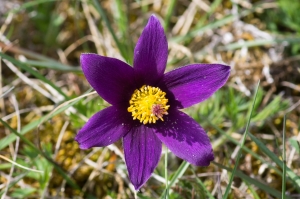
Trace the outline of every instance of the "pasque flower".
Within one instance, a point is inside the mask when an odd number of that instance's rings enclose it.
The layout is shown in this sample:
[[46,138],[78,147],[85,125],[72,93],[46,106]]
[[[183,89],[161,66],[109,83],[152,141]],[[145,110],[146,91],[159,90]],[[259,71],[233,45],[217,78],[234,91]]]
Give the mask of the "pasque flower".
[[179,109],[187,108],[208,98],[217,90],[224,85],[229,76],[230,67],[222,64],[192,64],[176,69],[164,74],[168,55],[168,45],[164,31],[158,19],[152,14],[136,45],[134,52],[134,60],[133,67],[124,62],[117,59],[88,53],[81,55],[80,60],[84,75],[90,84],[102,98],[112,105],[93,115],[78,133],[75,139],[79,144],[81,149],[88,149],[92,147],[101,147],[109,145],[122,138],[126,163],[130,180],[137,190],[148,180],[158,163],[161,155],[163,142],[175,155],[194,165],[201,166],[208,166],[214,157],[210,141],[205,131],[197,122]]

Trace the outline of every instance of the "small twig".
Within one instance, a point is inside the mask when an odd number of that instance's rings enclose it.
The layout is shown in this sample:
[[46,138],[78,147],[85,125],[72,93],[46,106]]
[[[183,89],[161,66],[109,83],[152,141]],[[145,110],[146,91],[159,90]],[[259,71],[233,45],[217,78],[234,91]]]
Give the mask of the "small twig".
[[[99,148],[93,148],[93,150],[88,154],[76,165],[70,170],[68,174],[71,176],[75,173],[75,171],[81,167],[86,161],[86,159],[90,158],[93,155],[101,149]],[[66,180],[64,179],[62,183],[61,184],[60,190],[62,194],[63,193],[64,193],[65,188],[66,184]]]
[[31,80],[25,75],[20,71],[18,69],[16,66],[7,60],[3,59],[4,63],[21,79],[27,84],[31,86],[31,87],[35,89],[46,97],[50,99],[51,100],[56,103],[57,102],[56,99],[45,90],[39,86]]
[[[75,98],[67,101],[61,104],[54,109],[49,113],[47,115],[50,117],[52,114],[62,107],[72,102],[85,97],[88,96],[98,93],[95,91],[92,92],[88,93]],[[48,117],[46,117],[42,120],[41,120],[37,128],[39,129],[40,125],[44,122],[45,122],[45,121]]]
[[[54,106],[55,105],[46,105],[48,106],[44,106],[37,108],[39,107],[27,108],[19,110],[20,115],[21,114],[33,111],[33,112],[40,113],[45,111],[49,111],[53,110]],[[6,121],[10,119],[16,115],[18,113],[14,112],[12,113],[7,115],[3,117],[2,118],[3,121]]]
[[285,115],[287,113],[292,111],[300,105],[300,100],[294,104],[290,107],[284,111],[283,115]]
[[[91,32],[94,38],[102,38],[102,36],[95,24],[90,13],[90,10],[86,0],[83,0],[81,3],[83,8],[83,12],[86,18]],[[96,49],[98,54],[102,54],[103,55],[104,53],[102,49],[101,43],[104,43],[99,39],[95,39],[94,41]]]
[[[8,90],[3,93],[0,91],[1,95],[0,94],[0,98],[3,98],[5,96],[14,89],[14,86],[12,86],[12,87],[8,89]],[[1,62],[0,63],[0,75],[1,73]],[[0,81],[1,83],[1,79],[0,77]],[[0,83],[0,87],[1,89],[1,85]],[[1,57],[0,60],[1,61]]]
[[300,86],[297,85],[286,81],[284,81],[280,84],[282,85],[290,88],[300,92]]
[[53,159],[55,159],[57,155],[58,151],[60,147],[60,146],[63,136],[64,135],[69,124],[69,123],[70,122],[66,121],[63,126],[61,130],[58,138],[57,141],[55,148]]
[[1,158],[17,166],[26,170],[33,171],[34,172],[43,173],[44,171],[37,170],[26,167],[15,162],[9,159],[4,156],[0,155],[0,159]]
[[48,57],[41,55],[37,53],[14,46],[12,44],[8,45],[4,43],[0,42],[0,48],[3,48],[3,51],[8,51],[16,54],[20,54],[25,56],[31,58],[43,61],[56,62],[57,62],[56,60],[48,58]]
[[95,42],[96,38],[95,40],[94,36],[91,35],[87,35],[79,39],[73,43],[64,50],[64,53],[66,57],[74,50],[79,46],[88,41],[90,41]]

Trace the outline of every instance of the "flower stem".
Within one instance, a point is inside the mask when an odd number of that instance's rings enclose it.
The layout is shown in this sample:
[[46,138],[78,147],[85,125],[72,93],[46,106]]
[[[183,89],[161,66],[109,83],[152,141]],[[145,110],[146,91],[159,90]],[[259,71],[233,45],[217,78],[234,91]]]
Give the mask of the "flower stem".
[[168,172],[167,168],[168,162],[168,148],[166,148],[165,155],[165,176],[166,186],[165,199],[169,199],[169,194],[168,187],[169,189],[168,184]]

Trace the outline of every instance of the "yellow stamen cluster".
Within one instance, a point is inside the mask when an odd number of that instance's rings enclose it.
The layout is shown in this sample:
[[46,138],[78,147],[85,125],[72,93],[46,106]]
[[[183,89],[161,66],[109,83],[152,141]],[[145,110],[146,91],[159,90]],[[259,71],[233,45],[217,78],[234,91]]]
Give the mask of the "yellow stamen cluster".
[[132,113],[133,120],[137,119],[141,121],[140,122],[144,124],[151,123],[156,123],[157,120],[160,119],[163,121],[163,115],[168,115],[167,110],[171,106],[167,105],[168,99],[166,99],[166,93],[161,90],[157,87],[153,87],[144,85],[140,89],[136,89],[133,94],[129,102],[131,104],[130,105],[127,110]]

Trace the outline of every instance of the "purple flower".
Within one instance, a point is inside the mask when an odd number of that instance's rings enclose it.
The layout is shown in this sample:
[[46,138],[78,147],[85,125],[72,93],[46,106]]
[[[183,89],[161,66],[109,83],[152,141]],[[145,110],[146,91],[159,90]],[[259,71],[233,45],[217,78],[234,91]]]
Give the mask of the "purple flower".
[[218,64],[192,64],[176,69],[164,74],[168,55],[168,45],[164,31],[158,19],[153,14],[139,39],[134,51],[134,60],[133,67],[117,59],[102,56],[95,54],[82,54],[80,58],[83,72],[88,81],[101,97],[112,105],[92,116],[79,132],[75,139],[79,144],[81,149],[88,149],[92,147],[101,147],[109,145],[123,137],[123,143],[126,163],[130,180],[137,190],[147,181],[157,165],[160,159],[163,143],[177,156],[194,165],[201,166],[208,166],[214,157],[210,141],[205,131],[196,121],[178,109],[186,108],[207,99],[217,90],[224,85],[229,76],[230,70],[229,66]]

